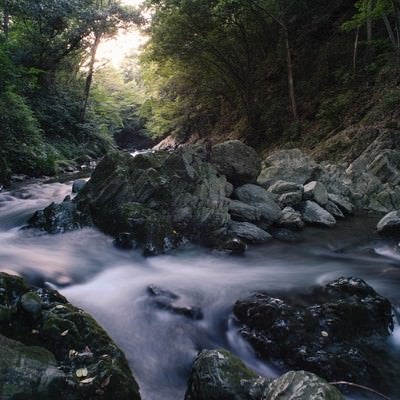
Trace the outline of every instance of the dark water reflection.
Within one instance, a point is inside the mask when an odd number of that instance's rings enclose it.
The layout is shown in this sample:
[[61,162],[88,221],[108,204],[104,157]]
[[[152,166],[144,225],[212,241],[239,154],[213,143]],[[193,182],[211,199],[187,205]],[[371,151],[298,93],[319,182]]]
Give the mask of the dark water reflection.
[[[48,185],[33,184],[15,191],[0,193],[0,270],[12,271],[22,274],[36,284],[48,283],[58,288],[73,303],[87,310],[101,323],[125,352],[139,382],[144,400],[173,400],[182,399],[189,371],[194,358],[200,349],[223,346],[233,351],[261,374],[274,375],[275,371],[255,358],[250,348],[237,334],[229,321],[232,306],[236,300],[258,289],[290,291],[328,282],[340,276],[356,276],[364,279],[379,292],[389,298],[395,306],[400,306],[400,252],[396,243],[379,239],[373,232],[378,216],[348,218],[335,229],[307,229],[299,243],[286,244],[279,242],[252,248],[242,257],[231,257],[192,246],[169,255],[153,258],[144,258],[135,251],[124,252],[113,248],[112,239],[93,229],[84,229],[76,232],[53,236],[19,229],[34,210],[44,207],[52,201],[61,201],[70,191],[70,185],[56,183]],[[181,305],[199,306],[204,311],[204,320],[192,321],[182,316],[155,309],[149,301],[146,289],[149,284],[155,284],[179,294]],[[400,329],[389,339],[395,353],[400,351]]]

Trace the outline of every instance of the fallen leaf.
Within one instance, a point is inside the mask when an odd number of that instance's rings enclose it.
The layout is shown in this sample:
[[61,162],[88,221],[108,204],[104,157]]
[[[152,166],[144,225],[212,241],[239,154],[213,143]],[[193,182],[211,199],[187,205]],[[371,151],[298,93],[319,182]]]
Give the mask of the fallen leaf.
[[88,374],[88,370],[85,368],[81,368],[76,370],[76,376],[79,378],[85,378]]

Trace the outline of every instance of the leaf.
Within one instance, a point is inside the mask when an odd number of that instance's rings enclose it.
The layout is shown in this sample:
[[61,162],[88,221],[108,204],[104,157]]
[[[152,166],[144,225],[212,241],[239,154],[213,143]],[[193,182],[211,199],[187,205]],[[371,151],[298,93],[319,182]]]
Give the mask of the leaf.
[[88,370],[85,368],[81,368],[76,370],[76,376],[79,378],[85,378],[88,374]]
[[69,332],[68,328],[67,330],[63,331],[60,335],[62,336],[66,336]]
[[79,383],[88,384],[92,383],[95,379],[97,377],[90,377],[92,378],[87,378],[83,380],[79,381],[81,382]]

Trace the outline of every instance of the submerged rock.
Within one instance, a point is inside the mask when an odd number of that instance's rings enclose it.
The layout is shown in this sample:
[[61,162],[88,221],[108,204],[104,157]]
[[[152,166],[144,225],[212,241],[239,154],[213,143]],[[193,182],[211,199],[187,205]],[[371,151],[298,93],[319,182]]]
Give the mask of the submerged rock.
[[274,399],[297,400],[343,400],[342,395],[337,389],[315,375],[304,371],[289,372],[277,379],[270,379],[261,377],[245,366],[241,360],[227,351],[221,349],[217,350],[203,350],[196,359],[193,366],[184,400],[261,400]]
[[115,399],[140,400],[138,387],[132,375],[124,355],[93,318],[83,311],[73,306],[56,291],[49,289],[40,289],[30,286],[21,278],[0,272],[0,399],[5,400],[23,399],[46,400],[57,398],[65,400],[108,400]]
[[323,287],[317,288],[308,294],[289,297],[275,296],[260,292],[246,299],[237,301],[234,307],[234,314],[238,321],[240,334],[251,344],[259,356],[281,368],[288,369],[294,368],[311,371],[329,380],[344,380],[378,388],[383,386],[383,376],[388,373],[380,367],[388,364],[388,370],[395,376],[398,372],[398,367],[392,368],[396,364],[391,357],[389,346],[385,348],[387,338],[393,328],[392,309],[389,301],[377,293],[361,279],[349,278],[341,278]]

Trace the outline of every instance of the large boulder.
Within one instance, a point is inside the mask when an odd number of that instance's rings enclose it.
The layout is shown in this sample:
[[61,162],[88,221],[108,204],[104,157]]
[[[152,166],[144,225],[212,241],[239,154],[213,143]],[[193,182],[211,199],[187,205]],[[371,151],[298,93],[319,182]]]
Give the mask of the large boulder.
[[291,371],[276,379],[269,379],[258,376],[243,364],[240,359],[223,349],[217,350],[203,350],[196,359],[193,366],[184,400],[247,400],[274,399],[297,400],[343,400],[342,395],[337,389],[315,375],[304,371]]
[[0,272],[0,396],[1,400],[30,399],[35,400],[60,398],[64,400],[117,399],[140,400],[138,386],[132,375],[127,362],[122,352],[90,315],[72,305],[55,290],[32,287],[21,278]]
[[328,380],[344,380],[374,387],[387,389],[386,385],[399,373],[398,360],[393,360],[387,339],[393,327],[392,309],[389,301],[377,293],[361,279],[349,278],[341,278],[323,287],[319,287],[302,295],[283,296],[259,292],[248,298],[237,301],[234,307],[234,314],[237,319],[240,334],[247,339],[261,358],[283,369],[304,369],[315,373]]
[[235,186],[239,186],[248,183],[254,183],[256,180],[261,170],[261,160],[255,150],[238,140],[230,140],[213,146],[211,154],[211,162],[216,168],[218,172],[226,176],[228,181]]
[[319,174],[319,165],[310,157],[298,149],[291,149],[289,150],[280,150],[271,154],[264,159],[262,163],[262,169],[257,181],[259,185],[267,187],[279,180],[288,181],[298,184],[303,184],[317,178]]
[[[131,233],[133,238],[142,246],[146,255],[160,254],[179,245],[184,237],[201,242],[209,233],[226,225],[230,219],[226,194],[226,178],[218,173],[212,165],[206,162],[204,154],[192,147],[171,152],[161,151],[139,154],[135,157],[122,152],[115,152],[108,155],[99,163],[90,180],[71,203],[76,210],[71,221],[78,215],[91,221],[102,230],[116,237],[121,233]],[[39,212],[39,223],[33,225],[42,227],[50,232],[58,231],[54,226],[52,214],[47,219],[47,212]]]
[[228,236],[237,237],[244,240],[249,243],[253,243],[258,244],[267,242],[271,240],[272,236],[267,232],[253,224],[248,222],[241,222],[231,221],[227,228]]

